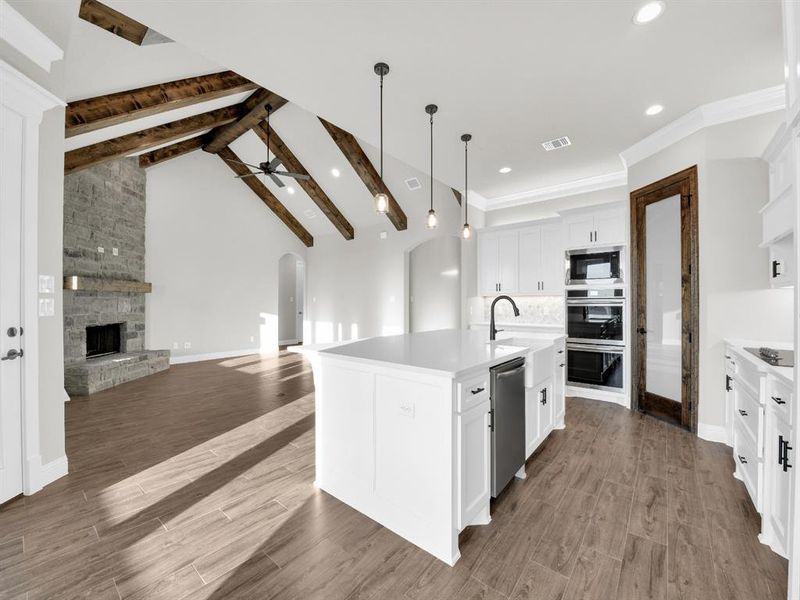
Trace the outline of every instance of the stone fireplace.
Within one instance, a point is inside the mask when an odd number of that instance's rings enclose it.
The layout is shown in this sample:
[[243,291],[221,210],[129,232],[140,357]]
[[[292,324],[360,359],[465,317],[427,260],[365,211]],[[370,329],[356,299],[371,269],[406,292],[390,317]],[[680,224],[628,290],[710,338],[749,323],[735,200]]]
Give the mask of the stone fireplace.
[[145,282],[145,171],[139,168],[137,159],[131,158],[97,166],[65,176],[64,205],[64,336],[65,388],[70,395],[86,395],[169,368],[169,351],[145,349],[145,294],[150,291],[150,284]]

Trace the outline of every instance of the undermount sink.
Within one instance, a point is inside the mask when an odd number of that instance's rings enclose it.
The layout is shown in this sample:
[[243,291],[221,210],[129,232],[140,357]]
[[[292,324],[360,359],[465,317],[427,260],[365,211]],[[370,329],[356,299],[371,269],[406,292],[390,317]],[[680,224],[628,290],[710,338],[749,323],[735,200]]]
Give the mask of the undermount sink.
[[496,348],[500,348],[511,351],[530,349],[531,341],[523,338],[505,338],[487,342],[487,344],[491,344]]

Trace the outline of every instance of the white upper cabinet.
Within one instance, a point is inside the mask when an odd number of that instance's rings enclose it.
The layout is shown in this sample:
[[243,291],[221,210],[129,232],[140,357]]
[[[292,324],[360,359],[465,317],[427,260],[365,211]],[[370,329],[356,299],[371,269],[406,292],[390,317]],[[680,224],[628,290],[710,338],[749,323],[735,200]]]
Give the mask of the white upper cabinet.
[[624,211],[618,207],[611,209],[603,209],[571,215],[565,218],[565,227],[567,236],[567,248],[579,248],[586,247],[620,245],[625,243]]
[[492,295],[500,293],[516,293],[518,284],[518,231],[487,232],[479,236],[479,250],[478,254],[480,279],[479,286],[482,295]]
[[537,226],[528,227],[519,231],[519,269],[518,292],[523,294],[550,293],[562,293],[564,286],[565,272],[563,230],[561,222]]

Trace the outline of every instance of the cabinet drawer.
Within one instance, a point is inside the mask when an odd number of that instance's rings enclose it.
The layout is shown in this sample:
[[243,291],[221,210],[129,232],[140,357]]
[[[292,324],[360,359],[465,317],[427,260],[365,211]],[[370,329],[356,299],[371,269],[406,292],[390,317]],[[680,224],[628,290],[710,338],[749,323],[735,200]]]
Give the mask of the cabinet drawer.
[[484,401],[489,399],[489,374],[488,371],[480,376],[476,376],[458,383],[458,401],[457,412],[464,412],[479,404]]
[[792,426],[791,413],[791,409],[793,398],[793,392],[791,387],[784,381],[770,374],[767,380],[767,403],[771,410],[782,420],[788,425]]
[[762,403],[761,394],[761,383],[766,374],[761,372],[747,359],[743,357],[737,352],[733,352],[731,355],[735,361],[736,365],[736,375],[735,380],[737,384],[743,384],[748,387],[757,400]]
[[[735,413],[734,418],[735,422],[741,426],[748,434],[754,446],[758,447],[758,442],[763,424],[763,409],[757,400],[751,396],[750,392],[742,386],[735,386],[734,390],[735,404],[734,409]],[[761,457],[761,452],[758,452],[758,456]]]
[[736,464],[736,474],[744,483],[752,499],[757,511],[761,512],[761,497],[762,483],[763,461],[758,458],[758,454],[751,439],[741,423],[737,422],[734,428],[734,460]]

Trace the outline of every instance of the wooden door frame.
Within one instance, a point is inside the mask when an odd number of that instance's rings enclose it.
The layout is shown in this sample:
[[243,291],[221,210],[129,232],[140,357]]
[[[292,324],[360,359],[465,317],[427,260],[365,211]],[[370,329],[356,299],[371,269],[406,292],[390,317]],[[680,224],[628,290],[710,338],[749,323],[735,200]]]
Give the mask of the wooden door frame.
[[682,299],[681,350],[682,359],[681,378],[682,399],[681,424],[693,433],[697,433],[698,407],[699,321],[698,206],[699,201],[697,165],[630,192],[631,260],[631,332],[632,368],[631,372],[632,396],[632,408],[639,410],[642,387],[646,374],[646,337],[637,332],[646,318],[646,295],[645,282],[639,274],[646,262],[644,231],[645,208],[649,204],[680,194],[681,198],[681,264],[682,280],[681,293]]

